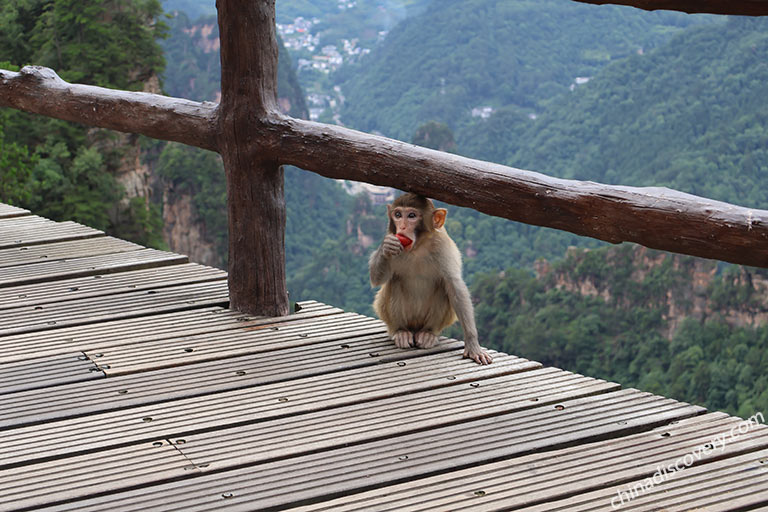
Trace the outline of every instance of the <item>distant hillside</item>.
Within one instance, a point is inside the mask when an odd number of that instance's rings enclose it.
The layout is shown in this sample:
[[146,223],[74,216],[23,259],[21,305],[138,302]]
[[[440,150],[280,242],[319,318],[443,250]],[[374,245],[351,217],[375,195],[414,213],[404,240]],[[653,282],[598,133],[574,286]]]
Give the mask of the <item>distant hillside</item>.
[[[723,24],[703,27],[692,27],[658,50],[634,56],[610,66],[588,83],[554,102],[533,122],[526,121],[523,127],[510,118],[475,123],[474,128],[459,138],[459,144],[467,153],[482,156],[488,147],[507,149],[496,156],[509,164],[564,177],[630,185],[664,185],[691,193],[753,207],[768,208],[768,101],[768,19],[734,18]],[[498,131],[498,121],[511,127],[513,132],[505,134]]]
[[599,7],[555,0],[447,0],[431,3],[422,14],[407,19],[393,29],[382,44],[358,66],[345,68],[341,77],[347,101],[341,113],[344,124],[366,131],[376,131],[403,140],[410,140],[419,125],[430,120],[445,122],[458,133],[462,124],[470,121],[472,109],[484,107],[513,107],[526,114],[535,114],[543,109],[547,100],[566,92],[576,79],[593,77],[609,62],[656,47],[688,25],[714,19],[671,13],[648,13],[624,7]]

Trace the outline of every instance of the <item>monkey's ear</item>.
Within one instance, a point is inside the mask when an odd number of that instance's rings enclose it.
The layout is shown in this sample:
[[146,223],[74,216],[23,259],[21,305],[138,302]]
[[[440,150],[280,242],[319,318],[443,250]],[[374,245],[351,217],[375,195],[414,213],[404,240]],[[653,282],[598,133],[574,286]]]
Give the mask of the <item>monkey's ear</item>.
[[439,229],[442,228],[446,220],[447,210],[442,208],[434,209],[433,216],[433,224],[435,229]]

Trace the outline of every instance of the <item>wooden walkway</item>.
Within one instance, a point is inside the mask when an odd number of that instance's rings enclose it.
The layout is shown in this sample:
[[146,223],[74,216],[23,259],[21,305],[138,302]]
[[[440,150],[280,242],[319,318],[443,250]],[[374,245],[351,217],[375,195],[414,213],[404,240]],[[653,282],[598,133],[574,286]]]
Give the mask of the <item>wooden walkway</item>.
[[0,510],[139,511],[297,510],[306,511],[569,511],[650,510],[768,511],[768,427],[684,403],[500,353],[486,368],[461,358],[462,343],[445,338],[435,350],[396,350],[379,321],[308,300],[289,318],[257,318],[228,310],[225,272],[188,262],[185,256],[140,247],[73,222],[53,222],[0,203]]

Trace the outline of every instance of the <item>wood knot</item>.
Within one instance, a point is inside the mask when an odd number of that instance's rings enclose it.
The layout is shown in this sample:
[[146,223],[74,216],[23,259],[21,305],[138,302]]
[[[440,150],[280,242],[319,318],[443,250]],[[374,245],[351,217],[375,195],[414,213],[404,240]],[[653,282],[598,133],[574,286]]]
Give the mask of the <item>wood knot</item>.
[[58,82],[62,82],[62,80],[53,69],[41,66],[29,65],[24,67],[20,70],[20,74],[25,77],[30,77],[41,81],[44,80],[52,80]]

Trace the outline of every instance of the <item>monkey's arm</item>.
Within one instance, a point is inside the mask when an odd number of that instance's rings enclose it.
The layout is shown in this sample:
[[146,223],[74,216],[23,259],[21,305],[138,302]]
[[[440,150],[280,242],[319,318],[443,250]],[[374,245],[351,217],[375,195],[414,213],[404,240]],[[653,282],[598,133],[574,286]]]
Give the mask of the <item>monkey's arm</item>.
[[464,356],[472,359],[480,364],[490,364],[493,358],[479,345],[477,328],[475,323],[474,314],[469,291],[463,279],[459,276],[448,276],[445,280],[445,286],[449,301],[454,310],[463,329],[465,340],[465,347]]
[[402,246],[397,238],[391,234],[387,234],[379,247],[372,254],[369,260],[369,267],[371,283],[374,286],[380,286],[391,279],[392,273],[389,259],[393,256],[402,253]]

